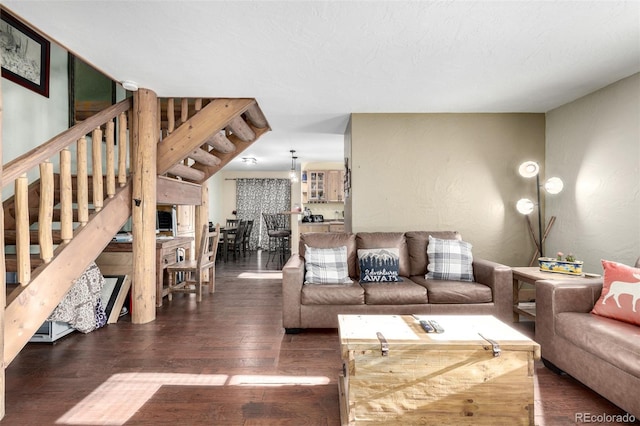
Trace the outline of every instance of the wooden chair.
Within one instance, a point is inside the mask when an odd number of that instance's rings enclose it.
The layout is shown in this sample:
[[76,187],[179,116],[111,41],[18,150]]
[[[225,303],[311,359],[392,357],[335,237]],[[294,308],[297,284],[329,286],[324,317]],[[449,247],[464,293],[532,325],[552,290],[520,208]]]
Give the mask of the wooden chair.
[[229,252],[233,252],[233,258],[235,261],[239,257],[243,247],[243,243],[244,237],[247,227],[247,221],[243,220],[239,220],[235,233],[228,235],[228,242],[227,240],[228,248],[227,257],[226,261],[228,261]]
[[[176,292],[197,294],[197,302],[202,302],[202,286],[208,284],[210,293],[214,293],[215,283],[215,263],[219,237],[220,233],[220,225],[217,223],[214,231],[209,231],[208,225],[204,225],[200,246],[195,260],[185,260],[177,262],[166,267],[168,275],[168,300],[172,301],[172,293]],[[209,275],[207,283],[203,283],[203,275],[208,271]],[[178,282],[178,277],[182,277],[180,282]]]
[[251,251],[250,248],[250,239],[253,226],[254,222],[254,220],[248,220],[247,222],[247,226],[246,226],[242,242],[242,246],[243,256],[246,256],[246,253]]

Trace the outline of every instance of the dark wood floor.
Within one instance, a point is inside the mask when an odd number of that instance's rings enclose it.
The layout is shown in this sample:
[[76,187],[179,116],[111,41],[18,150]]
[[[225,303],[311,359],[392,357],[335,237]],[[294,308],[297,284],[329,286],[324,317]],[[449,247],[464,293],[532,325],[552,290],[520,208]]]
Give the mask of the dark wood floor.
[[[264,258],[254,255],[249,258],[218,265],[216,294],[203,296],[203,302],[197,305],[194,295],[175,295],[172,302],[164,301],[163,307],[158,309],[156,321],[143,325],[131,325],[129,315],[114,324],[88,334],[73,333],[54,344],[29,344],[6,370],[6,415],[0,424],[23,425],[340,425],[337,380],[341,364],[336,330],[312,330],[296,335],[285,335],[281,325],[281,276],[278,270],[264,268]],[[556,376],[538,363],[536,371],[535,405],[536,425],[575,425],[575,413],[622,414],[621,410],[567,376]],[[531,325],[520,326],[526,333],[532,333]]]

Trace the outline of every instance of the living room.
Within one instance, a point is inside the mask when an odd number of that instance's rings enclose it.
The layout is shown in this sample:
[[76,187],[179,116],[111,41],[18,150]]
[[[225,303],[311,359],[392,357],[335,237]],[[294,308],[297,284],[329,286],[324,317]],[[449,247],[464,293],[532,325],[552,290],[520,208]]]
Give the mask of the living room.
[[[559,251],[575,254],[584,264],[585,271],[602,274],[601,259],[613,260],[632,266],[640,254],[640,154],[638,125],[640,89],[638,46],[630,51],[623,67],[609,71],[611,76],[586,92],[581,88],[596,84],[581,82],[581,76],[564,76],[564,84],[573,88],[575,96],[559,102],[555,97],[557,80],[543,87],[532,85],[517,94],[521,97],[532,96],[538,92],[546,92],[547,107],[529,110],[501,105],[490,111],[429,108],[416,112],[409,109],[379,110],[352,109],[340,114],[339,125],[343,130],[330,136],[340,139],[339,159],[347,158],[351,174],[351,196],[345,202],[345,223],[350,231],[456,230],[474,246],[474,254],[511,266],[527,266],[535,249],[525,218],[516,211],[515,204],[522,197],[536,199],[535,181],[518,176],[517,168],[525,159],[540,163],[542,177],[558,176],[564,181],[564,190],[556,195],[542,194],[543,228],[553,216],[555,220],[544,245],[545,253],[553,256]],[[3,153],[6,161],[35,146],[63,129],[67,125],[66,49],[52,45],[51,68],[51,97],[45,100],[3,79]],[[226,178],[238,176],[238,172],[222,171],[209,181],[212,206],[210,221],[223,222],[232,209],[218,202]],[[37,126],[25,125],[18,129],[13,124],[36,112],[48,118]],[[34,25],[41,20],[40,13],[14,2],[5,2],[27,19],[33,13]],[[619,16],[625,14],[623,2],[616,2]],[[635,32],[623,34],[623,40],[637,36],[637,19]],[[274,174],[286,178],[288,165]],[[279,154],[286,157],[288,149],[277,148]],[[53,32],[49,35],[62,41],[64,37]],[[240,96],[254,96],[243,89]],[[626,5],[636,12],[638,5]]]

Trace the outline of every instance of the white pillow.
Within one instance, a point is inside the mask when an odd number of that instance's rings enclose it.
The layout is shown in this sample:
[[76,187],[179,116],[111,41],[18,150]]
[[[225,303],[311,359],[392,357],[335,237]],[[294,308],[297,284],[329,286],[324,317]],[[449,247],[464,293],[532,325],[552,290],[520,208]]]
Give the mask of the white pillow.
[[451,240],[434,238],[429,234],[429,242],[427,248],[427,254],[429,262],[425,279],[460,281],[474,282],[472,263],[473,261],[472,250],[472,246],[470,243],[458,240]]
[[352,282],[349,276],[347,260],[347,246],[331,248],[316,248],[305,245],[305,284],[346,284]]

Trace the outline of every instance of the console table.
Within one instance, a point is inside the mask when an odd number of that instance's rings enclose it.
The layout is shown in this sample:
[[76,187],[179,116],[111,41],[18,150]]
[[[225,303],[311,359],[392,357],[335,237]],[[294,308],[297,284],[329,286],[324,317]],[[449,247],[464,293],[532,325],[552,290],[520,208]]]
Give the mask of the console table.
[[513,322],[519,322],[520,315],[535,319],[535,302],[523,304],[519,302],[520,286],[520,281],[535,286],[536,282],[540,280],[559,280],[568,281],[572,283],[579,284],[591,283],[602,279],[596,276],[592,277],[579,276],[542,271],[539,270],[539,267],[512,267],[513,281]]
[[[156,239],[156,306],[161,308],[163,299],[168,293],[164,283],[164,269],[170,264],[176,262],[177,258],[177,252],[179,249],[184,250],[185,259],[189,259],[191,247],[194,238],[190,237],[160,237]],[[118,242],[112,241],[107,246],[102,253],[96,260],[103,274],[114,275],[131,275],[133,265],[132,246],[132,242]]]

